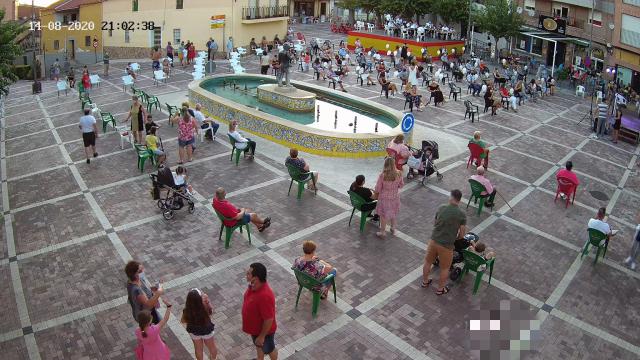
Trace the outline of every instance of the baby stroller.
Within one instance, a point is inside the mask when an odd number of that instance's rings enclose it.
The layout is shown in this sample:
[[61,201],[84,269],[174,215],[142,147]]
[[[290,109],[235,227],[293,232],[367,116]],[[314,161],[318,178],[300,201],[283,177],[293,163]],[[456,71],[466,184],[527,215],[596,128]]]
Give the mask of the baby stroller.
[[413,157],[409,157],[407,164],[409,167],[407,178],[412,178],[414,175],[414,170],[420,175],[424,175],[421,182],[423,186],[430,175],[435,173],[438,181],[442,180],[443,176],[438,170],[433,160],[439,159],[438,145],[435,141],[423,140],[421,149],[417,149],[409,147],[413,153]]
[[[151,174],[149,175],[152,180],[153,186],[152,192],[154,200],[157,200],[157,206],[163,211],[163,216],[167,221],[173,218],[175,210],[179,210],[184,207],[186,201],[189,213],[193,214],[195,210],[195,203],[193,198],[185,186],[176,186],[171,169],[167,166],[161,166],[159,169],[157,174]],[[166,189],[166,196],[162,199],[162,191]]]
[[[479,241],[479,236],[472,232],[467,232],[463,238],[455,241],[451,267],[449,275],[451,281],[456,281],[461,274],[464,267],[464,259],[463,254],[465,249],[466,249],[470,246],[472,241],[476,243]],[[435,267],[439,265],[439,259],[436,259],[434,263]]]

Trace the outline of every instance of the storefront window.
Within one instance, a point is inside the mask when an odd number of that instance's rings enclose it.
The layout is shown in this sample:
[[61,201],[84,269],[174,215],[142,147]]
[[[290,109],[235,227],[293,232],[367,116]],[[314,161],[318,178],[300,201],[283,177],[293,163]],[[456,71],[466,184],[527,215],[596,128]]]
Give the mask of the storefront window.
[[294,1],[294,16],[315,16],[314,11],[314,2],[312,1]]
[[539,55],[542,55],[542,52],[543,40],[538,38],[532,38],[532,40],[531,53]]

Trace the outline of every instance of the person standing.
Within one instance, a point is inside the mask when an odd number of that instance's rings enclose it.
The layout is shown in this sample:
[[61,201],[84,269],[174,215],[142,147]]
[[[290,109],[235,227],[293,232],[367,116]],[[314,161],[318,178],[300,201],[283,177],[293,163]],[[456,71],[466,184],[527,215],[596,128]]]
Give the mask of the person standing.
[[208,44],[209,56],[209,60],[215,60],[215,56],[218,50],[218,45],[215,41],[214,39],[210,38],[210,43]]
[[261,70],[261,74],[263,75],[267,75],[271,63],[271,59],[269,54],[265,49],[260,59]]
[[616,108],[615,117],[612,126],[613,131],[612,140],[613,143],[618,143],[619,131],[621,127],[621,122],[622,114],[621,110],[617,107]]
[[227,55],[227,59],[230,59],[231,57],[231,52],[232,52],[234,47],[233,44],[233,40],[231,36],[228,39],[226,46]]
[[640,254],[640,212],[637,217],[637,221],[638,225],[637,225],[635,230],[635,234],[632,241],[632,246],[630,250],[629,256],[624,260],[624,263],[629,266],[631,270],[635,270],[637,266],[636,260]]
[[105,52],[103,56],[104,76],[107,77],[108,77],[110,57],[108,52]]
[[198,131],[197,121],[190,115],[188,107],[183,106],[179,120],[175,117],[172,120],[172,122],[178,121],[178,141],[179,149],[178,147],[180,161],[177,163],[180,165],[184,164],[185,157],[190,163],[193,159],[193,150],[195,146],[195,135]]
[[146,111],[143,106],[139,100],[137,95],[133,95],[132,98],[133,103],[132,104],[129,112],[124,122],[131,120],[131,131],[133,134],[135,143],[140,144],[142,143],[143,132],[144,128],[144,124],[146,120]]
[[52,74],[56,82],[59,81],[61,70],[58,57],[56,59],[52,66],[53,71]]
[[375,191],[378,195],[378,202],[376,210],[380,218],[380,231],[375,234],[383,239],[386,235],[386,227],[387,223],[391,223],[391,235],[395,234],[397,216],[400,210],[400,201],[399,190],[404,184],[402,173],[396,169],[394,158],[389,157],[385,159],[382,173],[379,176],[376,184]]
[[194,288],[188,292],[185,307],[183,310],[181,322],[186,324],[186,330],[189,334],[194,344],[196,359],[201,360],[204,358],[204,347],[206,346],[209,351],[211,360],[217,358],[217,349],[214,338],[214,331],[215,327],[211,320],[213,309],[207,295],[198,288]]
[[440,207],[436,214],[431,239],[428,244],[423,269],[422,287],[427,288],[433,280],[428,277],[434,262],[438,257],[440,270],[439,288],[436,292],[437,295],[442,295],[448,293],[450,289],[446,284],[453,257],[454,242],[458,239],[463,237],[466,231],[466,214],[458,207],[462,197],[461,190],[456,189],[451,191],[449,203]]
[[137,321],[139,326],[139,328],[135,330],[135,334],[142,351],[142,355],[141,360],[170,360],[170,350],[161,338],[160,333],[166,324],[171,314],[171,310],[172,304],[168,303],[162,299],[166,306],[166,310],[163,318],[157,325],[152,323],[152,317],[150,312],[146,310],[141,311],[138,315]]
[[181,66],[184,66],[184,53],[185,45],[183,40],[180,44],[178,51],[178,56],[180,63]]
[[277,360],[278,354],[275,344],[274,336],[277,329],[276,317],[275,298],[272,290],[267,282],[267,269],[262,263],[252,263],[246,273],[246,278],[249,284],[248,288],[245,293],[242,308],[242,328],[244,332],[250,335],[256,348],[257,360],[263,360],[266,354],[272,360]]
[[154,288],[148,287],[146,279],[144,275],[144,268],[142,264],[133,260],[127,263],[124,270],[128,280],[127,287],[128,301],[132,309],[132,314],[135,321],[138,320],[139,313],[145,310],[149,311],[152,317],[152,324],[159,324],[161,318],[157,311],[159,304],[159,300],[164,291],[160,283]]
[[604,97],[599,104],[598,102],[598,112],[597,121],[594,126],[594,131],[596,132],[592,137],[596,139],[604,135],[607,121],[609,109],[609,105],[605,102]]
[[174,65],[173,63],[174,57],[174,50],[171,44],[171,42],[168,42],[166,49],[166,54],[167,58],[169,58],[171,63],[171,67],[175,66]]
[[84,116],[80,117],[79,128],[81,129],[82,135],[85,151],[86,159],[86,163],[89,164],[91,155],[92,153],[94,158],[98,156],[95,147],[95,143],[98,136],[98,131],[95,117],[91,115],[91,109],[87,108],[88,109],[84,109]]

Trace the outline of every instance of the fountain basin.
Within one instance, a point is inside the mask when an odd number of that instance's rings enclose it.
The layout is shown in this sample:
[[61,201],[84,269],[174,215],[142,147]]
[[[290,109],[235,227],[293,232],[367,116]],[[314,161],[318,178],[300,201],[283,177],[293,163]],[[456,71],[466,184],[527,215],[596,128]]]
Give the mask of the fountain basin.
[[293,112],[310,112],[314,111],[316,97],[314,93],[291,87],[278,87],[277,84],[264,84],[257,87],[257,97],[259,101]]
[[[403,113],[380,104],[345,93],[308,83],[296,81],[290,81],[298,90],[309,92],[316,97],[316,111],[306,113],[285,110],[274,104],[261,102],[258,96],[260,86],[275,84],[274,77],[254,74],[214,75],[188,84],[190,102],[202,104],[204,112],[209,116],[227,124],[234,120],[238,120],[241,131],[255,134],[273,142],[289,147],[295,147],[302,151],[319,155],[336,157],[359,158],[385,156],[387,144],[398,134],[403,133],[400,127]],[[316,112],[320,105],[320,115]],[[404,135],[410,138],[411,132]]]

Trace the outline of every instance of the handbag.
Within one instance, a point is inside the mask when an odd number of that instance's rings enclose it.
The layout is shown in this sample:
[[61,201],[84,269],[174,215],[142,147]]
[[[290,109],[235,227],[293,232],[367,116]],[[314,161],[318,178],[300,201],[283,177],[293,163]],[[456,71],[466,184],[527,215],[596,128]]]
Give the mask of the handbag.
[[417,157],[410,156],[407,160],[407,164],[410,168],[415,169],[419,169],[421,165],[421,161],[420,158],[415,158]]
[[134,350],[135,355],[137,360],[143,360],[144,348],[141,342],[140,344],[140,341]]

